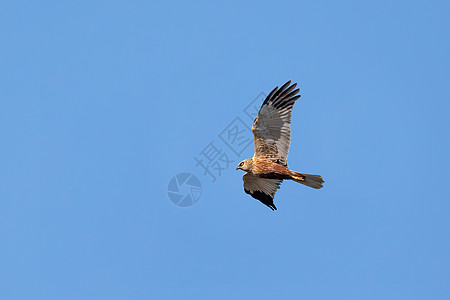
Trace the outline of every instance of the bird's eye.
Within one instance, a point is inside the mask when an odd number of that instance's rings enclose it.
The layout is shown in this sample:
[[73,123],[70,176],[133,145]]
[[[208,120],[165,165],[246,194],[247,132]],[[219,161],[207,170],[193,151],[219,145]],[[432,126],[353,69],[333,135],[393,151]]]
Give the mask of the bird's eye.
[[243,166],[244,163],[242,161],[239,165],[239,166]]

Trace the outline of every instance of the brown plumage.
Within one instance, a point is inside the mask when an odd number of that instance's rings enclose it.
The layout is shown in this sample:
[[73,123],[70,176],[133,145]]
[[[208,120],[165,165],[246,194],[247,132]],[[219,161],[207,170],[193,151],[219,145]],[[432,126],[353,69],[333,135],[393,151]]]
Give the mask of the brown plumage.
[[239,163],[236,169],[241,169],[247,172],[243,175],[244,187],[244,191],[260,201],[273,210],[277,209],[273,202],[274,195],[283,180],[292,180],[313,188],[320,189],[324,181],[320,175],[313,175],[300,173],[292,171],[288,168],[287,159],[290,143],[290,131],[291,115],[294,102],[300,98],[299,89],[295,89],[297,84],[290,85],[291,81],[287,81],[279,90],[277,86],[266,98],[253,124],[252,129],[254,137],[255,147],[255,152],[253,158],[247,159]]

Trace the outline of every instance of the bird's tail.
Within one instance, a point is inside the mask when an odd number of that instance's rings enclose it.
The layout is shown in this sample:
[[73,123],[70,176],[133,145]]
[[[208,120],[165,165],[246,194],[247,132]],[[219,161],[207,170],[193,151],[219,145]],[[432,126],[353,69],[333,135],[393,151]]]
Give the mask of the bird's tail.
[[288,179],[301,183],[305,185],[313,188],[318,189],[322,188],[323,186],[324,181],[320,175],[315,175],[305,174],[293,171],[292,170],[290,176],[292,177]]

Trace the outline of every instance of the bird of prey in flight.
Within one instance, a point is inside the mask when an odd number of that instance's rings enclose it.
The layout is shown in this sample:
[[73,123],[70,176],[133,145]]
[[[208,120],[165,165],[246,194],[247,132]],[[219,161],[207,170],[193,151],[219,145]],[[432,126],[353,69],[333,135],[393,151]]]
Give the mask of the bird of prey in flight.
[[244,191],[273,210],[277,209],[273,201],[276,192],[283,180],[292,180],[313,188],[318,189],[322,188],[323,180],[320,175],[315,175],[305,174],[293,171],[288,168],[287,159],[290,143],[290,129],[291,117],[293,106],[296,100],[300,98],[299,89],[295,89],[296,83],[291,85],[291,81],[287,81],[279,90],[277,87],[273,89],[264,101],[254,122],[252,128],[254,138],[255,150],[253,157],[242,161],[238,164],[236,170],[240,169],[246,172],[243,176],[244,187]]

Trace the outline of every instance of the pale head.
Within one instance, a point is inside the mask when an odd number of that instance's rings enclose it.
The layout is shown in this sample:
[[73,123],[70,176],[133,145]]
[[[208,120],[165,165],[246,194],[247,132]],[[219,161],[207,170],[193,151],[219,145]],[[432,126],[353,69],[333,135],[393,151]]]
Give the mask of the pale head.
[[253,159],[249,158],[251,159],[246,159],[242,161],[237,165],[236,170],[240,169],[247,172],[250,171],[251,165],[251,160]]

